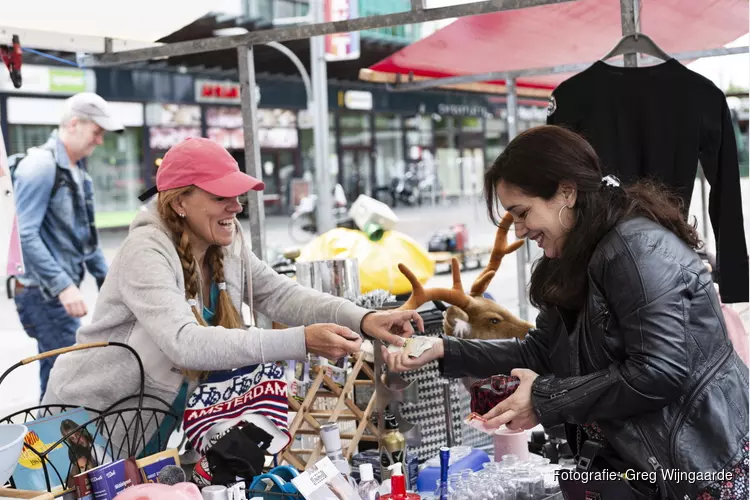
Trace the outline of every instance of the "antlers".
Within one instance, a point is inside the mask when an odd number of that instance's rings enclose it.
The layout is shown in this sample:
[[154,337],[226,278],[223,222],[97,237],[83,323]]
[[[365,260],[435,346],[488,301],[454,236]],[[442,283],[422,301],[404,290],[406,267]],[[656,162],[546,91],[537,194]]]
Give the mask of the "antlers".
[[453,286],[451,289],[443,288],[434,288],[425,290],[419,282],[414,274],[403,264],[399,264],[398,267],[401,272],[409,281],[412,286],[412,294],[405,304],[398,308],[405,310],[415,310],[428,301],[440,300],[464,309],[469,303],[469,298],[463,290],[460,274],[460,268],[458,260],[454,257],[451,263],[453,282]]
[[507,233],[513,221],[511,213],[506,213],[499,224],[494,245],[488,264],[474,282],[468,295],[464,292],[460,275],[460,267],[458,259],[454,257],[451,262],[453,285],[451,289],[443,288],[434,288],[425,290],[411,271],[403,264],[398,265],[399,270],[409,281],[412,286],[412,294],[406,303],[398,309],[413,310],[418,308],[427,301],[440,300],[463,309],[469,304],[471,296],[481,296],[486,290],[494,276],[504,256],[515,251],[523,245],[523,240],[516,241],[509,245],[507,241]]
[[524,244],[524,240],[518,240],[509,245],[507,242],[507,234],[509,229],[513,222],[512,214],[506,213],[501,220],[497,230],[494,245],[487,266],[477,278],[473,284],[470,293],[471,296],[480,296],[485,292],[499,267],[504,256],[514,252]]

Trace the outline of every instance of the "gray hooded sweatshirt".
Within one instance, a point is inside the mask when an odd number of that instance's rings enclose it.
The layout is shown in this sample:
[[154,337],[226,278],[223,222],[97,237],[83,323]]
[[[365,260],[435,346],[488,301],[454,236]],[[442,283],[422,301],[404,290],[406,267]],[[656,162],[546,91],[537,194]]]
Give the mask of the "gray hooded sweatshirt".
[[[145,373],[145,393],[172,404],[183,382],[181,369],[206,371],[231,369],[259,363],[288,360],[304,360],[306,353],[304,326],[316,323],[337,323],[359,333],[361,321],[369,311],[346,300],[303,287],[287,277],[277,274],[250,251],[238,222],[232,245],[223,248],[226,289],[239,312],[243,302],[273,320],[292,327],[281,331],[255,328],[237,329],[200,326],[185,297],[184,277],[176,247],[156,211],[154,201],[139,213],[131,225],[129,234],[114,259],[99,294],[91,323],[77,331],[77,344],[96,342],[121,342],[133,348],[141,358]],[[58,357],[52,370],[43,404],[78,405],[105,411],[123,398],[137,395],[141,386],[137,360],[124,349],[112,346],[71,352]],[[149,398],[144,407],[165,407]],[[137,402],[132,400],[116,407],[134,408]],[[203,298],[198,296],[198,310],[202,312]],[[188,389],[191,393],[198,383],[191,382]],[[145,435],[150,436],[156,426],[150,426]]]

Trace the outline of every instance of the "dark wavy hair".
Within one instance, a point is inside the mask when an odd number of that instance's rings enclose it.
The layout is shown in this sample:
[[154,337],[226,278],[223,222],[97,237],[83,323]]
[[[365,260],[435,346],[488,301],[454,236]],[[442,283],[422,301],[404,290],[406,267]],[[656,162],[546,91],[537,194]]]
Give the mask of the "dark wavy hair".
[[555,305],[578,311],[583,307],[588,291],[588,279],[587,266],[599,242],[621,219],[636,216],[645,216],[671,231],[694,250],[703,246],[694,224],[687,223],[682,199],[655,181],[646,180],[624,187],[611,187],[603,182],[600,161],[593,147],[581,136],[562,127],[545,125],[530,129],[518,135],[495,161],[485,174],[484,185],[487,209],[491,220],[497,225],[501,217],[501,208],[497,199],[497,185],[501,181],[514,185],[527,195],[549,200],[555,196],[561,183],[568,182],[576,186],[577,194],[574,210],[575,222],[567,237],[559,259],[541,258],[533,265],[529,294],[531,303],[538,308]]

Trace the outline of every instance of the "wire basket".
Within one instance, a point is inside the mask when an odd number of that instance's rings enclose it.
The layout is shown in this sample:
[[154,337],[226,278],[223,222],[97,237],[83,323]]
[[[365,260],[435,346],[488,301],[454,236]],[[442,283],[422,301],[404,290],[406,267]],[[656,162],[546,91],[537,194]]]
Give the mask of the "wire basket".
[[[123,398],[104,410],[83,407],[93,417],[79,426],[74,421],[56,442],[39,451],[25,439],[23,448],[34,455],[43,469],[47,492],[62,493],[73,489],[73,476],[113,460],[149,455],[165,450],[170,436],[182,420],[169,403],[160,398],[145,394],[145,374],[141,358],[131,346],[116,342],[101,342],[78,345],[46,352],[23,360],[12,366],[0,376],[0,385],[14,369],[39,360],[80,350],[107,347],[117,347],[127,349],[136,359],[140,374],[140,388],[138,394]],[[57,404],[35,406],[0,418],[0,424],[11,423],[22,424],[57,415],[64,411],[81,408],[80,405]],[[67,470],[59,470],[47,456],[62,445],[66,446],[70,460]],[[14,477],[10,478],[11,487],[16,488]],[[152,436],[148,435],[151,428],[158,429]],[[92,424],[95,431],[91,432]]]

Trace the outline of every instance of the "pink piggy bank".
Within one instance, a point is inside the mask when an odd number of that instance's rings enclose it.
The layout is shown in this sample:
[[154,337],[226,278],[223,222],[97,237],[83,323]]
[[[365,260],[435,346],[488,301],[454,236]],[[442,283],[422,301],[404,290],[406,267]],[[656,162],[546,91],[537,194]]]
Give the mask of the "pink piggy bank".
[[200,491],[196,485],[187,482],[183,482],[172,486],[163,484],[153,483],[137,485],[126,489],[116,496],[114,500],[203,500]]

